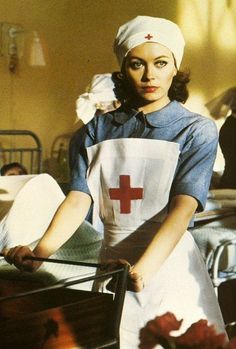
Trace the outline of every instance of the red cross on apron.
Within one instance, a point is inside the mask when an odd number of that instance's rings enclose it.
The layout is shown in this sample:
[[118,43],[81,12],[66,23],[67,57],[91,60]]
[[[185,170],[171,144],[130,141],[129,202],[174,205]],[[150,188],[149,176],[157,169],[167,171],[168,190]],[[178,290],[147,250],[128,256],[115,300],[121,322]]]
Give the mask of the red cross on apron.
[[149,40],[153,38],[154,37],[150,34],[147,34],[145,37],[145,39]]
[[121,175],[119,176],[120,182],[120,188],[110,188],[109,191],[110,199],[113,200],[120,200],[120,213],[127,214],[131,213],[131,200],[135,200],[142,199],[143,197],[143,188],[131,188],[130,183],[130,176],[128,175]]

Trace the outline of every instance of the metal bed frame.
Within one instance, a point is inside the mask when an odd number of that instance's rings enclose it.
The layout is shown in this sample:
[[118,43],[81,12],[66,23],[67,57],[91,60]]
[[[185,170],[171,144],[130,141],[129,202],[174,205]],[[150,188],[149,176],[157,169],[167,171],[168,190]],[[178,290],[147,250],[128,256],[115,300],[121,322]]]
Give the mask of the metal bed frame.
[[[18,162],[24,166],[30,174],[38,174],[42,172],[42,145],[40,140],[38,136],[34,132],[27,130],[0,130],[0,163],[1,167],[5,164],[13,162]],[[12,144],[11,146],[7,145],[7,147],[4,146],[4,140],[8,141]],[[18,146],[18,142],[23,140],[26,145]],[[33,141],[33,145],[29,146],[27,145],[32,143]]]
[[221,243],[213,250],[209,254],[206,261],[206,265],[207,267],[220,305],[225,323],[225,327],[228,334],[229,338],[236,336],[236,304],[235,300],[236,280],[236,276],[235,265],[230,267],[225,270],[221,270],[220,263],[226,249],[233,246],[236,248],[236,238],[228,240]]
[[[111,349],[120,349],[120,340],[119,331],[127,283],[128,265],[123,265],[114,270],[100,273],[96,273],[90,276],[80,277],[76,276],[60,280],[54,284],[24,292],[0,297],[0,308],[6,302],[17,300],[18,304],[20,299],[29,299],[29,297],[40,294],[45,294],[52,292],[89,281],[109,277],[116,276],[116,286],[113,296],[109,295],[113,299],[109,306],[108,319],[110,323],[102,324],[101,331],[102,336],[102,328],[106,327],[106,336],[100,338],[96,344],[93,338],[88,338],[81,347],[85,349],[100,349],[104,348]],[[5,319],[0,324],[1,343],[6,345],[7,348],[12,349],[19,346],[23,349],[42,348],[31,339],[34,337],[28,339],[24,337],[25,325],[30,322],[25,322],[28,317],[34,322],[32,315],[28,314],[24,312],[17,317],[12,319]],[[33,256],[33,260],[40,260],[46,262],[76,265],[99,268],[102,266],[97,263],[92,263],[62,260],[35,258]],[[83,334],[81,335],[81,331],[86,331],[87,322],[83,323],[83,319],[76,319],[78,324],[77,333],[74,333],[74,337],[80,342],[83,338]],[[7,320],[9,325],[20,331],[15,338],[9,336],[8,329]],[[97,308],[90,309],[88,316],[91,318],[98,310],[107,312],[107,307],[99,308],[99,303]],[[50,313],[50,309],[45,310],[49,312],[47,316],[51,317],[50,321],[57,323],[58,318],[55,312],[56,309],[54,304],[54,312]],[[45,324],[41,324],[42,330],[38,332],[37,328],[33,326],[30,330],[35,331],[36,338],[42,337],[41,332],[45,332]],[[54,349],[59,347],[55,341],[50,343],[45,347]],[[40,318],[45,311],[40,310],[39,312],[35,312],[33,316]],[[97,297],[100,292],[81,291],[87,294],[93,294]],[[68,349],[67,341],[65,339],[61,348]],[[72,301],[71,307],[76,307],[75,301]],[[2,280],[0,276],[0,281],[7,281],[3,276]],[[61,299],[62,305],[58,307],[63,309],[63,300]],[[57,336],[59,341],[63,334],[63,330],[61,336]],[[50,338],[44,336],[45,341]],[[69,321],[67,326],[72,326]],[[82,302],[80,306],[82,307]]]
[[236,238],[233,239],[224,241],[217,246],[215,250],[210,253],[206,261],[207,267],[210,273],[211,278],[217,295],[218,293],[218,287],[219,287],[221,283],[228,281],[226,280],[236,279],[236,273],[232,268],[232,267],[228,269],[230,270],[221,271],[220,268],[220,261],[226,248],[232,245],[236,246]]

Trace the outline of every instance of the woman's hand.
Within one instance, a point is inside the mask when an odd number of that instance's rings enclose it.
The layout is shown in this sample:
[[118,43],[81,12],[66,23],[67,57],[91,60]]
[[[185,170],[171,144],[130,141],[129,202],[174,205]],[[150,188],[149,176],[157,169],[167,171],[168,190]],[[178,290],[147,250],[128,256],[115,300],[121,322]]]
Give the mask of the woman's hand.
[[[129,268],[128,276],[127,281],[127,290],[134,292],[140,292],[144,288],[144,284],[142,276],[136,272],[135,273],[134,266],[132,267],[129,262],[123,259],[119,259],[117,260],[108,260],[106,263],[102,264],[101,270],[105,272],[108,272],[116,270],[125,265],[127,265]],[[114,275],[107,285],[106,287],[109,291],[114,292],[116,287],[116,279],[117,275]]]
[[129,271],[128,280],[128,285],[127,289],[132,291],[135,292],[139,292],[143,290],[145,286],[143,276],[135,271],[135,266],[132,266]]
[[35,255],[28,246],[22,246],[20,245],[9,249],[5,248],[2,252],[6,261],[10,264],[14,264],[19,270],[24,271],[32,272],[37,270],[40,266],[42,263],[40,262],[27,259],[27,257],[36,257]]

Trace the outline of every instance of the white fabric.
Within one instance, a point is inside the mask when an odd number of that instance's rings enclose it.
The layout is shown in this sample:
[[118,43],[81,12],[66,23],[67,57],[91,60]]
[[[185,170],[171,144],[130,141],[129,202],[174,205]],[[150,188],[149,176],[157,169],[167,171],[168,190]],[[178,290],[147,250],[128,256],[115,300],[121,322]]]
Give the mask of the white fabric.
[[[227,241],[233,241],[236,237],[236,190],[232,189],[215,189],[209,191],[206,206],[204,211],[196,214],[195,217],[195,221],[203,223],[192,229],[191,232],[204,258],[207,259],[219,246]],[[233,244],[226,247],[219,261],[219,271],[223,271],[231,269],[236,270],[236,248]]]
[[[68,261],[72,261],[97,263],[99,258],[99,253],[101,248],[102,240],[102,236],[94,228],[88,221],[84,221],[67,242],[50,257],[51,258]],[[83,278],[83,277],[95,275],[96,269],[93,267],[56,263],[49,263],[45,262],[40,268],[40,271],[49,273],[50,276],[55,278],[58,280],[74,277]],[[89,281],[84,283],[76,284],[70,287],[81,290],[91,290],[93,282]],[[30,245],[34,247],[37,241]]]
[[216,296],[210,279],[199,251],[190,233],[186,232],[172,253],[165,262],[162,267],[153,278],[152,282],[140,293],[135,294],[127,291],[121,325],[121,349],[138,349],[138,341],[137,334],[140,329],[150,320],[169,311],[173,312],[178,319],[184,319],[180,331],[176,335],[184,332],[192,323],[196,322],[200,319],[207,319],[210,323],[215,325],[217,330],[222,333],[224,332],[224,324],[220,310],[216,300]]
[[18,175],[14,176],[0,176],[0,199],[1,203],[5,201],[15,200],[14,199],[19,191],[24,185],[26,183],[30,180],[36,176],[37,175],[22,175],[16,176]]
[[82,120],[85,125],[93,118],[95,114],[97,109],[104,110],[115,101],[117,101],[114,91],[115,87],[112,78],[112,74],[106,73],[108,74],[99,74],[94,76],[92,80],[91,84],[88,88],[88,92],[84,93],[85,94],[80,95],[76,102],[76,111],[78,119]]
[[[146,139],[117,139],[115,140],[108,140],[88,148],[89,170],[88,184],[94,200],[94,214],[99,214],[101,219],[107,227],[104,229],[109,229],[109,234],[106,235],[106,243],[113,244],[112,239],[116,244],[118,239],[123,240],[135,227],[144,225],[143,230],[147,229],[147,225],[149,220],[159,225],[165,214],[165,209],[169,196],[170,185],[172,181],[176,166],[179,153],[179,145],[175,143]],[[113,201],[109,200],[109,188],[119,188],[119,174],[130,175],[131,187],[142,187],[145,182],[144,200],[131,200],[131,207],[132,215],[120,214],[120,202],[117,200]],[[108,228],[110,220],[114,220],[116,225],[112,225],[112,230]],[[142,238],[146,238],[150,239],[150,236],[142,235]],[[167,154],[164,160],[162,153]],[[99,172],[103,173],[100,179]],[[137,247],[136,252],[140,249]],[[148,183],[152,184],[149,187]],[[92,173],[90,171],[91,167]]]
[[236,87],[233,87],[228,89],[218,96],[212,99],[212,100],[205,104],[208,109],[209,110],[211,115],[216,119],[220,118],[221,117],[227,117],[228,114],[230,110],[236,110]]
[[218,218],[228,215],[235,215],[236,211],[236,190],[234,189],[213,189],[208,192],[208,196],[205,208],[203,212],[196,213],[195,216],[195,221],[208,220],[213,218],[220,217]]
[[[84,221],[76,231],[66,243],[49,258],[53,258],[68,261],[82,261],[96,263],[98,260],[102,237],[93,227],[88,221]],[[66,279],[72,277],[83,278],[86,276],[91,276],[95,274],[96,270],[94,267],[82,266],[58,263],[43,263],[37,273],[22,273],[11,266],[3,259],[0,259],[0,279],[3,274],[9,271],[9,278],[14,275],[15,279],[23,278],[25,280],[33,280],[35,277],[38,281],[42,281],[44,285],[53,283],[59,280]],[[91,290],[92,285],[92,281],[78,284],[69,287],[81,290]],[[38,240],[29,245],[33,249],[38,241]]]
[[[4,217],[1,221],[0,226],[0,251],[5,247],[9,247],[28,244],[33,249],[45,231],[53,216],[56,210],[65,197],[55,180],[47,174],[39,174],[41,175],[13,176],[0,177],[0,211],[4,206]],[[101,245],[102,236],[85,220],[81,225],[67,242],[57,251],[51,257],[56,259],[78,261],[97,262]],[[95,268],[88,267],[49,263],[44,262],[36,276],[44,282],[53,282],[63,279],[76,276],[82,278],[95,273]],[[0,268],[2,272],[9,270],[9,277],[13,271],[20,278],[21,273],[9,266],[5,259],[0,259]],[[91,290],[92,282],[86,282],[72,287],[84,290]],[[33,275],[29,274],[29,280]]]
[[47,174],[39,174],[41,175],[27,176],[12,176],[0,177],[0,189],[4,188],[4,190],[8,192],[0,195],[0,205],[10,199],[13,201],[10,210],[1,222],[0,229],[0,248],[7,247],[11,247],[19,244],[23,245],[31,243],[41,237],[48,226],[56,210],[65,197],[57,183],[52,177]]
[[19,191],[26,182],[34,177],[36,175],[21,175],[17,176],[0,176],[0,223],[11,207],[13,203],[14,199]]
[[[220,199],[218,200],[210,200],[208,201],[208,205],[209,205],[213,208],[215,205],[215,208],[235,208],[236,206],[236,199]],[[210,207],[208,206],[207,206],[206,209]]]
[[217,200],[236,200],[236,189],[211,189],[208,194],[208,198]]
[[205,208],[203,212],[196,213],[195,216],[195,220],[198,221],[209,219],[226,215],[235,215],[236,211],[236,190],[234,189],[213,189],[208,192],[208,196]]
[[[222,218],[200,226],[198,226],[192,229],[191,232],[204,258],[207,259],[216,249],[218,247],[223,244],[227,241],[232,241],[236,239],[236,216],[230,216],[228,217]],[[225,271],[227,270],[236,271],[236,246],[232,244],[224,248],[224,250],[219,261],[219,271]]]
[[121,68],[123,60],[128,53],[131,49],[143,43],[148,42],[155,42],[163,45],[167,47],[173,54],[175,58],[177,68],[181,67],[180,66],[183,55],[185,43],[182,33],[179,27],[174,23],[166,19],[146,16],[137,16],[137,17],[126,23],[119,28],[114,44],[114,50],[117,56]]
[[[121,258],[125,258],[132,264],[136,262],[156,232],[165,214],[164,208],[168,202],[170,188],[178,159],[179,151],[178,144],[162,141],[146,139],[117,139],[103,142],[88,148],[89,167],[88,172],[88,184],[97,209],[104,224],[104,241],[101,256],[101,260]],[[224,325],[212,284],[199,251],[190,234],[186,232],[174,250],[163,265],[143,291],[139,293],[127,292],[123,312],[121,324],[121,349],[138,349],[138,342],[139,330],[145,325],[147,321],[167,311],[173,312],[177,317],[184,320],[183,331],[192,323],[202,318],[207,318],[210,322],[214,323],[219,331],[224,331]],[[130,175],[132,188],[143,188],[143,199],[132,200],[130,213],[121,213],[121,208],[119,200],[111,200],[109,188],[119,188],[119,175]]]

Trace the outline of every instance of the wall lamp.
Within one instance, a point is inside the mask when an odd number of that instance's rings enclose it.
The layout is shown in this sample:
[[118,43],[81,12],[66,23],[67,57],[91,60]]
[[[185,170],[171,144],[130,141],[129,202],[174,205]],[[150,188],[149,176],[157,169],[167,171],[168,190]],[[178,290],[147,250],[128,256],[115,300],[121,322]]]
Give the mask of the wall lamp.
[[[18,69],[19,65],[19,61],[24,55],[25,37],[26,33],[30,33],[30,31],[24,29],[22,25],[7,23],[0,23],[0,55],[8,58],[8,68],[11,73],[16,73]],[[31,41],[29,45],[28,62],[30,66],[45,66],[46,64],[42,46],[41,41],[36,30],[31,33]]]

